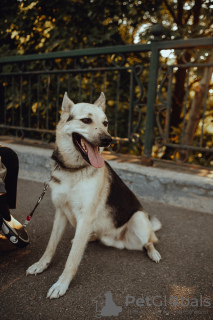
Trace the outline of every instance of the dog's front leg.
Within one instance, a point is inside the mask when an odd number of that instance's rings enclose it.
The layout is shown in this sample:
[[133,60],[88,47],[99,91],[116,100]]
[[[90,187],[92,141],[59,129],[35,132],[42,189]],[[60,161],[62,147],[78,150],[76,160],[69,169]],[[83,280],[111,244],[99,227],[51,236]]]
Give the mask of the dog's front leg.
[[89,219],[84,217],[77,222],[77,226],[75,236],[73,240],[73,244],[66,263],[65,268],[63,272],[56,283],[48,290],[47,298],[53,299],[54,298],[58,298],[66,293],[67,290],[71,281],[75,275],[78,267],[82,258],[84,251],[89,239],[91,233],[92,227],[92,222],[91,215]]
[[42,273],[49,265],[53,257],[58,244],[62,236],[66,226],[68,222],[68,220],[64,213],[58,208],[56,211],[55,218],[52,231],[49,242],[45,251],[43,255],[40,260],[28,268],[25,275]]

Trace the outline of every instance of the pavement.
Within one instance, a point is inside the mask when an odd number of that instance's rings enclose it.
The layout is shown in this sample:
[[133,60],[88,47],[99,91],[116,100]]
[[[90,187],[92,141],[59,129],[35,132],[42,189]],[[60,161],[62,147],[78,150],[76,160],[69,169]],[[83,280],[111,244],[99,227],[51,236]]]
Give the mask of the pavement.
[[[122,250],[106,247],[97,242],[89,243],[77,273],[66,294],[62,298],[52,300],[46,299],[48,289],[55,283],[62,272],[71,246],[70,242],[74,235],[74,230],[68,227],[60,243],[52,263],[45,272],[36,276],[25,276],[26,269],[40,258],[46,247],[50,234],[54,217],[54,209],[51,199],[50,190],[48,190],[27,228],[32,242],[25,248],[0,253],[0,320],[7,320],[51,320],[114,319],[155,320],[160,319],[179,320],[183,319],[208,320],[213,319],[213,295],[212,270],[213,252],[212,248],[213,238],[213,215],[206,213],[205,210],[200,211],[190,210],[152,201],[147,201],[146,197],[140,196],[144,207],[150,215],[156,215],[164,226],[157,233],[159,241],[156,247],[161,254],[162,260],[158,265],[148,258],[146,252]],[[12,211],[15,218],[22,222],[32,209],[43,189],[43,184],[35,181],[19,179],[17,209]]]

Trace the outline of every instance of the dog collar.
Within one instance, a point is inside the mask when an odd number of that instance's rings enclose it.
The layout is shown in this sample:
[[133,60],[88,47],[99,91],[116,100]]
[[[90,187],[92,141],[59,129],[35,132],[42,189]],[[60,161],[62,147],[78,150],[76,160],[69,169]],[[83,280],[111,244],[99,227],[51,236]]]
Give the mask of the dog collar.
[[87,167],[87,165],[86,165],[76,168],[67,167],[62,164],[58,162],[54,159],[55,161],[56,166],[55,167],[53,171],[57,170],[61,170],[61,169],[72,172],[76,172],[83,169]]
[[57,147],[53,152],[52,156],[51,157],[55,162],[56,167],[55,168],[54,170],[61,169],[72,172],[75,172],[83,169],[87,167],[89,165],[84,165],[80,167],[76,168],[69,167],[65,166],[63,159]]

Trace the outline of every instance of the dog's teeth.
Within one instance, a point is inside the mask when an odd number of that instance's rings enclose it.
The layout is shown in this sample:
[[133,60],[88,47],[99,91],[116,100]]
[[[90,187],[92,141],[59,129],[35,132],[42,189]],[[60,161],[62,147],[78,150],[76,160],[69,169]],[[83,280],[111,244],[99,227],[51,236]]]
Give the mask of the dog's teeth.
[[81,140],[81,145],[85,152],[87,152],[87,149],[85,144],[82,138]]

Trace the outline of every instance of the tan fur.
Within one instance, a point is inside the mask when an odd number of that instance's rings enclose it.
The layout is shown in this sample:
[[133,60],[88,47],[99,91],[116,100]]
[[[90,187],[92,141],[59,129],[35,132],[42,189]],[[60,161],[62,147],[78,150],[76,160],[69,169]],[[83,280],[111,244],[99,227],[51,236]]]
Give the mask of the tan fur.
[[158,241],[158,240],[154,232],[151,232],[149,240],[150,243],[157,243]]
[[[100,168],[95,168],[86,161],[73,143],[72,132],[78,133],[93,145],[97,145],[101,134],[107,134],[107,128],[102,124],[106,120],[106,116],[103,110],[105,109],[105,98],[102,93],[94,105],[83,103],[75,105],[65,94],[62,106],[62,110],[61,119],[57,127],[56,134],[56,144],[58,149],[58,153],[62,159],[65,169],[61,168],[53,171],[54,179],[49,183],[52,190],[52,199],[56,209],[55,219],[50,239],[45,252],[38,262],[28,268],[27,274],[37,274],[43,272],[49,265],[54,255],[57,246],[61,238],[68,223],[69,222],[76,230],[72,245],[64,270],[56,283],[48,291],[47,298],[58,298],[66,293],[67,289],[77,270],[88,242],[99,240],[106,245],[121,249],[125,248],[131,250],[141,250],[145,247],[150,258],[155,262],[159,262],[161,257],[157,250],[154,248],[153,244],[157,239],[153,230],[152,225],[148,218],[147,214],[142,211],[138,211],[134,213],[127,223],[116,229],[112,216],[113,207],[107,206],[107,201],[111,186],[109,175],[109,170],[105,164]],[[91,117],[92,121],[90,125],[85,124],[80,120],[87,117]],[[72,121],[66,121],[70,117]]]
[[122,231],[121,231],[119,236],[119,240],[124,241],[126,234],[127,230],[127,226],[125,226]]

